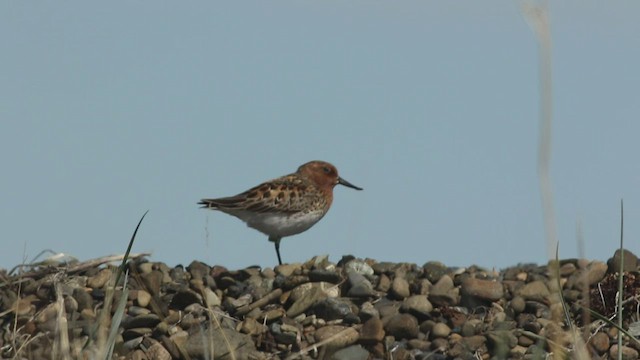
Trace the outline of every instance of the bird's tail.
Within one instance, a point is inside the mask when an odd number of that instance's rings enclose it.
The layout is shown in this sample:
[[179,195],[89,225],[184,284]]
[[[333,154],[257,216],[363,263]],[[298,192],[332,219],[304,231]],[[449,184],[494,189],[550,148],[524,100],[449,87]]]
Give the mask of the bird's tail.
[[216,201],[215,199],[203,199],[197,203],[199,204],[197,205],[201,205],[201,208],[214,209],[218,209],[219,205]]

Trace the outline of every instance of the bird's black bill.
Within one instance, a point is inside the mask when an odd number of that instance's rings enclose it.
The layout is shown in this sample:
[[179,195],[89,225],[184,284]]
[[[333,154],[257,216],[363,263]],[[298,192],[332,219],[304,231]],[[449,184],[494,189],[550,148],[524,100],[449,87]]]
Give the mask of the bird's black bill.
[[338,178],[338,184],[340,184],[344,186],[358,190],[364,190],[361,188],[356,186],[341,178]]

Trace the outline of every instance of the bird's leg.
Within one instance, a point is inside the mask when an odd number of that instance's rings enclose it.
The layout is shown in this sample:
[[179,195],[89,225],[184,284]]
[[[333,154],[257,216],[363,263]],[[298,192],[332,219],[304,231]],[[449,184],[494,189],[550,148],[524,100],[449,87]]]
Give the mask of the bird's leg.
[[275,248],[277,254],[279,265],[282,265],[281,256],[279,251],[281,238],[279,237],[269,237],[269,241],[274,242]]

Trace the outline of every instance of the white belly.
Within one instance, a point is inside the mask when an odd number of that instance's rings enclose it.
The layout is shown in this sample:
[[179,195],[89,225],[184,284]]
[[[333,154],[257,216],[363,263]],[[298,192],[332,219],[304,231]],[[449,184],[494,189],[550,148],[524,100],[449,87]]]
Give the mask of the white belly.
[[244,219],[248,226],[270,236],[279,237],[286,237],[304,232],[320,220],[326,212],[320,211],[314,212],[302,213],[290,215],[270,213],[261,213],[249,215]]

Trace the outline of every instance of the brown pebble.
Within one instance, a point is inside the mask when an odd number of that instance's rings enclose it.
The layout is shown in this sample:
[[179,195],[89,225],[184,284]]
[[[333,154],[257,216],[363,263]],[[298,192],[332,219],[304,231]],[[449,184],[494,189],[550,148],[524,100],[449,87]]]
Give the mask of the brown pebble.
[[365,322],[362,327],[360,334],[360,341],[364,344],[374,344],[381,341],[384,339],[385,333],[382,322],[379,318],[373,317]]
[[610,341],[609,337],[606,333],[602,332],[598,332],[591,338],[589,342],[593,348],[597,353],[601,355],[605,353],[609,349],[610,345]]

